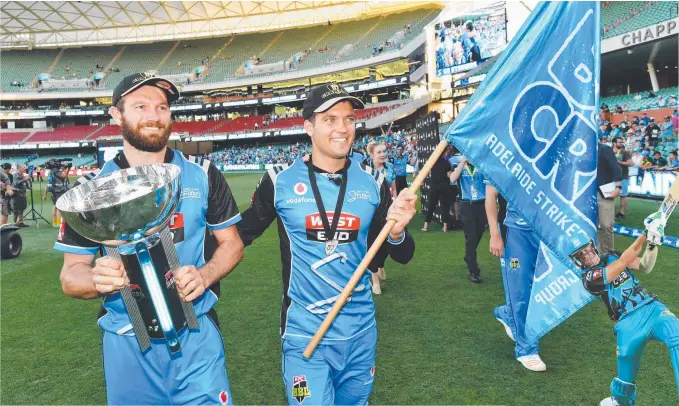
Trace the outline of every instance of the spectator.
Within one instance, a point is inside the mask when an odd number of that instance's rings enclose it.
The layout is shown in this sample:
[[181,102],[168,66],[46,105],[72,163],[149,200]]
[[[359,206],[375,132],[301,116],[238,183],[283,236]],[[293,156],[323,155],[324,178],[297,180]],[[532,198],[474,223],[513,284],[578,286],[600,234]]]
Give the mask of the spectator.
[[655,121],[655,120],[652,116],[648,125],[646,126],[645,133],[648,136],[650,136],[651,146],[657,146],[659,142],[660,138],[661,129],[659,125]]
[[[600,252],[610,252],[614,250],[613,227],[615,223],[615,200],[620,194],[621,190],[622,172],[612,148],[604,144],[600,143],[598,153],[597,181],[598,191],[597,197],[598,215],[598,239]],[[608,185],[614,182],[616,186],[615,190],[607,197],[601,192],[601,186]]]
[[672,119],[670,116],[666,116],[663,123],[661,127],[661,136],[664,138],[671,138],[673,134],[673,126]]
[[647,112],[643,112],[642,115],[642,116],[638,121],[640,125],[647,126],[650,120],[649,119]]
[[640,151],[636,150],[632,152],[632,159],[633,165],[629,167],[629,178],[637,177],[637,183],[639,183],[641,170],[640,169],[641,163],[642,165],[643,157]]
[[665,107],[666,103],[666,102],[662,95],[659,95],[657,99],[657,103],[660,108]]
[[674,130],[676,133],[679,129],[679,110],[674,110],[673,112],[672,121]]
[[629,187],[629,168],[634,165],[630,154],[624,147],[624,140],[620,137],[615,137],[612,141],[613,152],[614,152],[620,166],[622,174],[620,198],[620,209],[614,218],[619,219],[623,219],[625,215],[627,206],[627,198]]
[[676,150],[669,152],[667,168],[669,170],[679,170],[679,160],[677,150]]
[[613,124],[609,136],[612,137],[616,138],[617,137],[621,137],[622,134],[620,129],[619,129],[617,124]]
[[666,166],[667,168],[668,162],[662,156],[661,152],[657,151],[655,151],[653,155],[654,159],[653,157],[652,164],[653,164],[652,169],[655,170],[660,170],[665,169]]

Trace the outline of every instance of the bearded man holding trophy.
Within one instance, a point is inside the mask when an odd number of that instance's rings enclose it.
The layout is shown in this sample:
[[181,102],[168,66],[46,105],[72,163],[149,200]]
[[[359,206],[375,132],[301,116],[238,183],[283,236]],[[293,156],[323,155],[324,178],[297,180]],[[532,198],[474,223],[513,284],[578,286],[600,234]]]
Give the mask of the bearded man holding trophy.
[[[82,177],[73,188],[56,202],[63,218],[55,249],[65,254],[60,277],[64,293],[82,299],[104,298],[97,324],[103,329],[103,362],[108,404],[233,404],[226,369],[225,351],[214,306],[219,297],[219,281],[235,268],[243,257],[243,244],[234,226],[241,217],[230,189],[221,173],[211,162],[183,154],[166,146],[172,127],[170,106],[180,95],[172,81],[146,73],[127,75],[114,90],[110,114],[120,126],[124,140],[123,151],[105,164],[99,173]],[[206,242],[215,244],[217,249],[206,250]]]

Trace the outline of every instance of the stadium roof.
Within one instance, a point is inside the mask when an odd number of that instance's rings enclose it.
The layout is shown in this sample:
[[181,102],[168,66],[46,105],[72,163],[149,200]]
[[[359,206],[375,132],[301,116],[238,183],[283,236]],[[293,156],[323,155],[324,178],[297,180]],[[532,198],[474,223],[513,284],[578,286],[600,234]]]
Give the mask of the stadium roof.
[[121,1],[68,1],[60,2],[38,1],[0,1],[0,47],[9,48],[72,46],[167,40],[227,35],[232,33],[269,30],[370,17],[381,14],[422,7],[426,3],[441,5],[442,1],[415,1],[145,1],[141,2]]

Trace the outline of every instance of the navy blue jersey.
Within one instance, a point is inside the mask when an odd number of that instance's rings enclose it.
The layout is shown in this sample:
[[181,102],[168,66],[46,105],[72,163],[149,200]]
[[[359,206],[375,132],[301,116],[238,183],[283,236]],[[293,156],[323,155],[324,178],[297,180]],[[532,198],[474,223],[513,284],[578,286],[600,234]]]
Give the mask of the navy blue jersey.
[[474,202],[484,200],[485,198],[485,185],[484,176],[472,165],[466,163],[459,180],[461,192],[462,200]]
[[[206,238],[215,238],[209,235],[208,230],[220,230],[233,225],[242,219],[229,187],[221,173],[210,161],[190,156],[186,157],[180,152],[168,148],[165,158],[165,163],[171,163],[180,167],[180,182],[182,189],[181,200],[169,223],[169,227],[172,232],[180,266],[191,265],[199,268],[206,264],[205,257],[212,254],[205,251]],[[120,292],[104,295],[103,311],[98,323],[102,329],[119,334],[133,334],[131,323]],[[100,250],[100,245],[81,236],[63,221],[54,249],[66,253],[85,255],[95,255]],[[218,284],[215,284],[202,295],[193,301],[195,312],[198,317],[207,313],[217,302]],[[97,176],[104,175],[130,166],[125,156],[121,153],[105,164]]]
[[[284,291],[281,318],[281,334],[284,339],[308,340],[316,331],[365,255],[368,247],[384,225],[390,202],[389,188],[383,176],[372,168],[346,159],[347,186],[335,237],[340,243],[330,256],[325,252],[326,233],[311,186],[308,164],[299,159],[289,166],[275,167],[263,176],[254,194],[250,208],[243,213],[243,219],[237,226],[246,247],[262,234],[274,219],[278,219],[278,230],[280,242]],[[331,326],[322,342],[328,344],[352,338],[375,324],[373,303],[370,286],[370,275],[366,272],[357,284],[353,294]],[[341,173],[330,174],[312,166],[328,220],[332,223],[341,183]],[[414,253],[414,242],[407,232],[401,241],[387,242],[370,266],[370,270],[377,271],[376,264],[388,254],[395,260],[402,263],[408,262]]]
[[616,279],[608,283],[606,281],[606,267],[619,258],[614,254],[609,254],[603,258],[601,264],[590,269],[583,273],[582,278],[585,288],[594,295],[599,296],[607,307],[609,315],[613,321],[618,321],[643,305],[651,302],[655,300],[656,296],[648,293],[643,287],[635,276],[627,269],[618,275]]

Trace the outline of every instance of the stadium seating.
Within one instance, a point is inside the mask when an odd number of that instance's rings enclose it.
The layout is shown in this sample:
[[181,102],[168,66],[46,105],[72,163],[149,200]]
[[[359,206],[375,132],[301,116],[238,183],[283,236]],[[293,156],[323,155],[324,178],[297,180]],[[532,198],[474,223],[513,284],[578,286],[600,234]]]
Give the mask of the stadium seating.
[[8,145],[9,144],[17,144],[27,136],[28,136],[30,132],[0,132],[0,144]]
[[69,141],[78,141],[83,139],[98,128],[95,126],[67,126],[65,127],[59,127],[51,131],[39,131],[35,133],[24,142],[30,143],[35,142],[46,142]]
[[[240,77],[236,73],[251,56],[260,57],[263,64],[287,60],[295,54],[312,49],[306,60],[300,63],[296,69],[307,69],[325,66],[331,61],[339,62],[360,59],[366,59],[372,57],[372,45],[383,43],[397,32],[404,29],[407,24],[411,24],[410,33],[404,36],[403,43],[407,43],[421,33],[423,27],[440,12],[438,8],[424,8],[362,20],[269,32],[241,34],[216,38],[158,42],[151,44],[137,44],[65,49],[54,71],[56,77],[69,77],[75,73],[77,77],[90,78],[90,72],[96,71],[96,64],[120,70],[107,74],[102,83],[105,88],[112,89],[126,74],[155,70],[163,74],[195,73],[196,68],[201,66],[203,58],[210,57],[209,68],[201,78],[201,82],[217,82]],[[30,85],[36,75],[47,71],[57,55],[59,50],[33,50],[29,51],[3,51],[3,73],[0,84],[6,93],[18,88],[8,86],[15,80]],[[355,44],[354,50],[339,58],[337,54],[346,44]],[[318,50],[326,47],[331,50],[324,52]],[[119,52],[120,58],[113,60]],[[68,72],[64,70],[66,66],[70,68]]]
[[[679,100],[679,88],[675,87],[671,88],[661,89],[655,92],[656,97],[652,98],[647,97],[648,91],[647,91],[625,95],[612,96],[601,98],[601,104],[607,104],[611,112],[613,112],[615,106],[618,105],[622,107],[627,104],[629,108],[628,111],[639,111],[660,108],[657,97],[662,95],[665,100],[671,95],[674,95]],[[667,101],[665,107],[673,107]]]
[[631,2],[619,1],[608,2],[602,9],[602,30],[604,39],[619,35],[646,27],[677,17],[678,13],[678,3],[675,1],[633,1]]
[[249,116],[247,117],[239,117],[215,128],[210,132],[215,134],[222,133],[233,133],[251,131],[255,131],[255,123],[257,123],[259,129],[262,130],[262,122],[265,116]]
[[10,51],[2,50],[2,73],[0,76],[0,86],[4,92],[12,92],[17,91],[17,87],[9,86],[12,82],[16,81],[23,84],[29,88],[32,86],[33,79],[40,73],[46,73],[57,55],[59,51],[55,50]]

